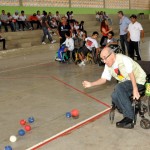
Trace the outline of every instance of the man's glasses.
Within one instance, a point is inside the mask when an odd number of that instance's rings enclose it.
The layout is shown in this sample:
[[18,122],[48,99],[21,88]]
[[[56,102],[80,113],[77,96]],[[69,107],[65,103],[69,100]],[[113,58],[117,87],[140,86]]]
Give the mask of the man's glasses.
[[106,63],[106,61],[112,53],[112,52],[107,55],[109,56],[106,56],[103,60],[101,57],[101,61],[104,62],[105,61]]

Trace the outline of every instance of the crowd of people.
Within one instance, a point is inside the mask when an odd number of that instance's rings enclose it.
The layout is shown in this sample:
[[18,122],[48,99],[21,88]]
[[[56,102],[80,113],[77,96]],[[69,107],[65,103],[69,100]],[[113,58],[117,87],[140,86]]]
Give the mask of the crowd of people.
[[[86,64],[82,61],[86,59],[86,54],[85,56],[83,55],[88,53],[87,52],[92,50],[94,46],[97,50],[97,45],[99,45],[99,49],[109,45],[112,42],[109,37],[111,34],[114,41],[114,32],[112,26],[111,28],[112,23],[112,19],[105,14],[107,13],[102,11],[100,12],[96,12],[96,20],[100,22],[100,30],[94,32],[98,32],[97,37],[101,34],[101,38],[99,44],[97,44],[97,38],[92,38],[92,34],[91,37],[87,37],[87,33],[85,29],[84,28],[84,21],[79,22],[75,19],[73,15],[73,11],[67,11],[65,15],[61,16],[58,10],[54,15],[50,12],[43,11],[42,14],[39,10],[28,17],[26,16],[25,11],[21,10],[20,15],[18,11],[17,11],[12,15],[8,12],[6,15],[5,10],[2,10],[2,13],[0,17],[0,31],[2,26],[4,26],[5,32],[8,32],[8,27],[9,25],[12,32],[28,30],[41,29],[43,30],[43,37],[41,42],[42,44],[46,44],[45,40],[46,38],[47,37],[51,44],[56,42],[56,40],[53,40],[52,34],[54,34],[58,36],[60,40],[60,46],[65,42],[66,38],[66,33],[69,32],[74,42],[74,45],[80,43],[79,56],[80,60],[81,58],[81,63],[79,66],[83,66],[81,64]],[[139,60],[141,60],[139,44],[140,44],[140,40],[141,38],[143,42],[144,34],[144,32],[141,24],[137,21],[137,16],[133,14],[130,18],[126,17],[122,11],[119,11],[118,14],[119,19],[120,38],[120,42],[123,53],[124,54],[128,54],[133,60],[135,57]],[[2,40],[2,34],[1,36],[1,43],[2,41],[4,46],[6,41]],[[95,44],[93,44],[93,39],[96,40]],[[86,49],[85,51],[85,47],[89,47]],[[3,48],[6,49],[5,45]],[[90,46],[86,46],[90,44]]]

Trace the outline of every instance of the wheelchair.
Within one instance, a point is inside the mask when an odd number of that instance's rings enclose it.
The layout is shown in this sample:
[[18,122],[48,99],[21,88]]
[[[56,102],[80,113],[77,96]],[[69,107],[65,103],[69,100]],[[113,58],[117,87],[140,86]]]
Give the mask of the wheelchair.
[[[140,95],[140,96],[139,100],[133,100],[133,99],[131,96],[130,98],[134,112],[134,120],[133,122],[135,126],[137,119],[137,117],[138,113],[141,118],[140,125],[143,129],[150,129],[150,120],[145,117],[146,112],[147,113],[149,117],[150,115],[150,71],[148,67],[149,67],[150,63],[150,62],[146,61],[140,61],[138,62],[146,73],[147,75],[146,79],[145,88],[139,91]],[[112,106],[110,110],[109,117],[111,124],[113,124],[115,116],[115,110],[117,109],[119,113],[123,113],[114,105],[116,104],[112,103]]]
[[[76,64],[80,63],[81,61],[79,58],[78,54],[79,56],[79,54],[78,50],[82,48],[82,47],[78,48],[75,48],[72,53],[72,61]],[[87,62],[92,63],[93,57],[92,56],[92,52],[88,52],[86,58]]]

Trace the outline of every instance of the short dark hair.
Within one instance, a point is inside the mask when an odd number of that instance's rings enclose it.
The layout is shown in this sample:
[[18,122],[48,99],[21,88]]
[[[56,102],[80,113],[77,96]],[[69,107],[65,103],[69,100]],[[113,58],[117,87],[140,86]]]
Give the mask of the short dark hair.
[[69,38],[71,34],[69,31],[68,31],[64,34],[67,35]]
[[47,14],[47,12],[45,11],[43,11],[43,15],[46,16]]
[[124,15],[123,11],[118,11],[118,14]]
[[109,32],[107,33],[110,34],[113,36],[114,36],[114,32],[113,31],[111,31]]
[[92,35],[92,36],[96,34],[98,35],[100,34],[96,31],[94,31]]
[[132,18],[137,19],[137,16],[134,14],[133,14],[129,17]]

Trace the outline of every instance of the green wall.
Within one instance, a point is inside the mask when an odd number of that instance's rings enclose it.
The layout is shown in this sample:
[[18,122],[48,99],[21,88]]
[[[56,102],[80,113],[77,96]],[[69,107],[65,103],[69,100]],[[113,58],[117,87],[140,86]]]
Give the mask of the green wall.
[[[61,13],[59,14],[64,14],[68,11],[72,11],[71,10],[75,13],[73,14],[95,14],[96,11],[106,11],[107,14],[115,14],[121,9],[104,9],[98,8],[100,9],[96,8],[68,8],[60,7],[56,8],[52,7],[29,7],[13,6],[1,6],[0,9],[0,11],[4,9],[7,12],[11,12],[12,14],[17,10],[19,11],[24,10],[26,14],[32,14],[38,10],[42,11],[45,10],[48,12],[52,12],[54,14],[56,11],[57,10]],[[150,14],[150,10],[135,10],[123,9],[123,12],[126,14],[138,14],[140,12],[144,12],[146,14]]]

